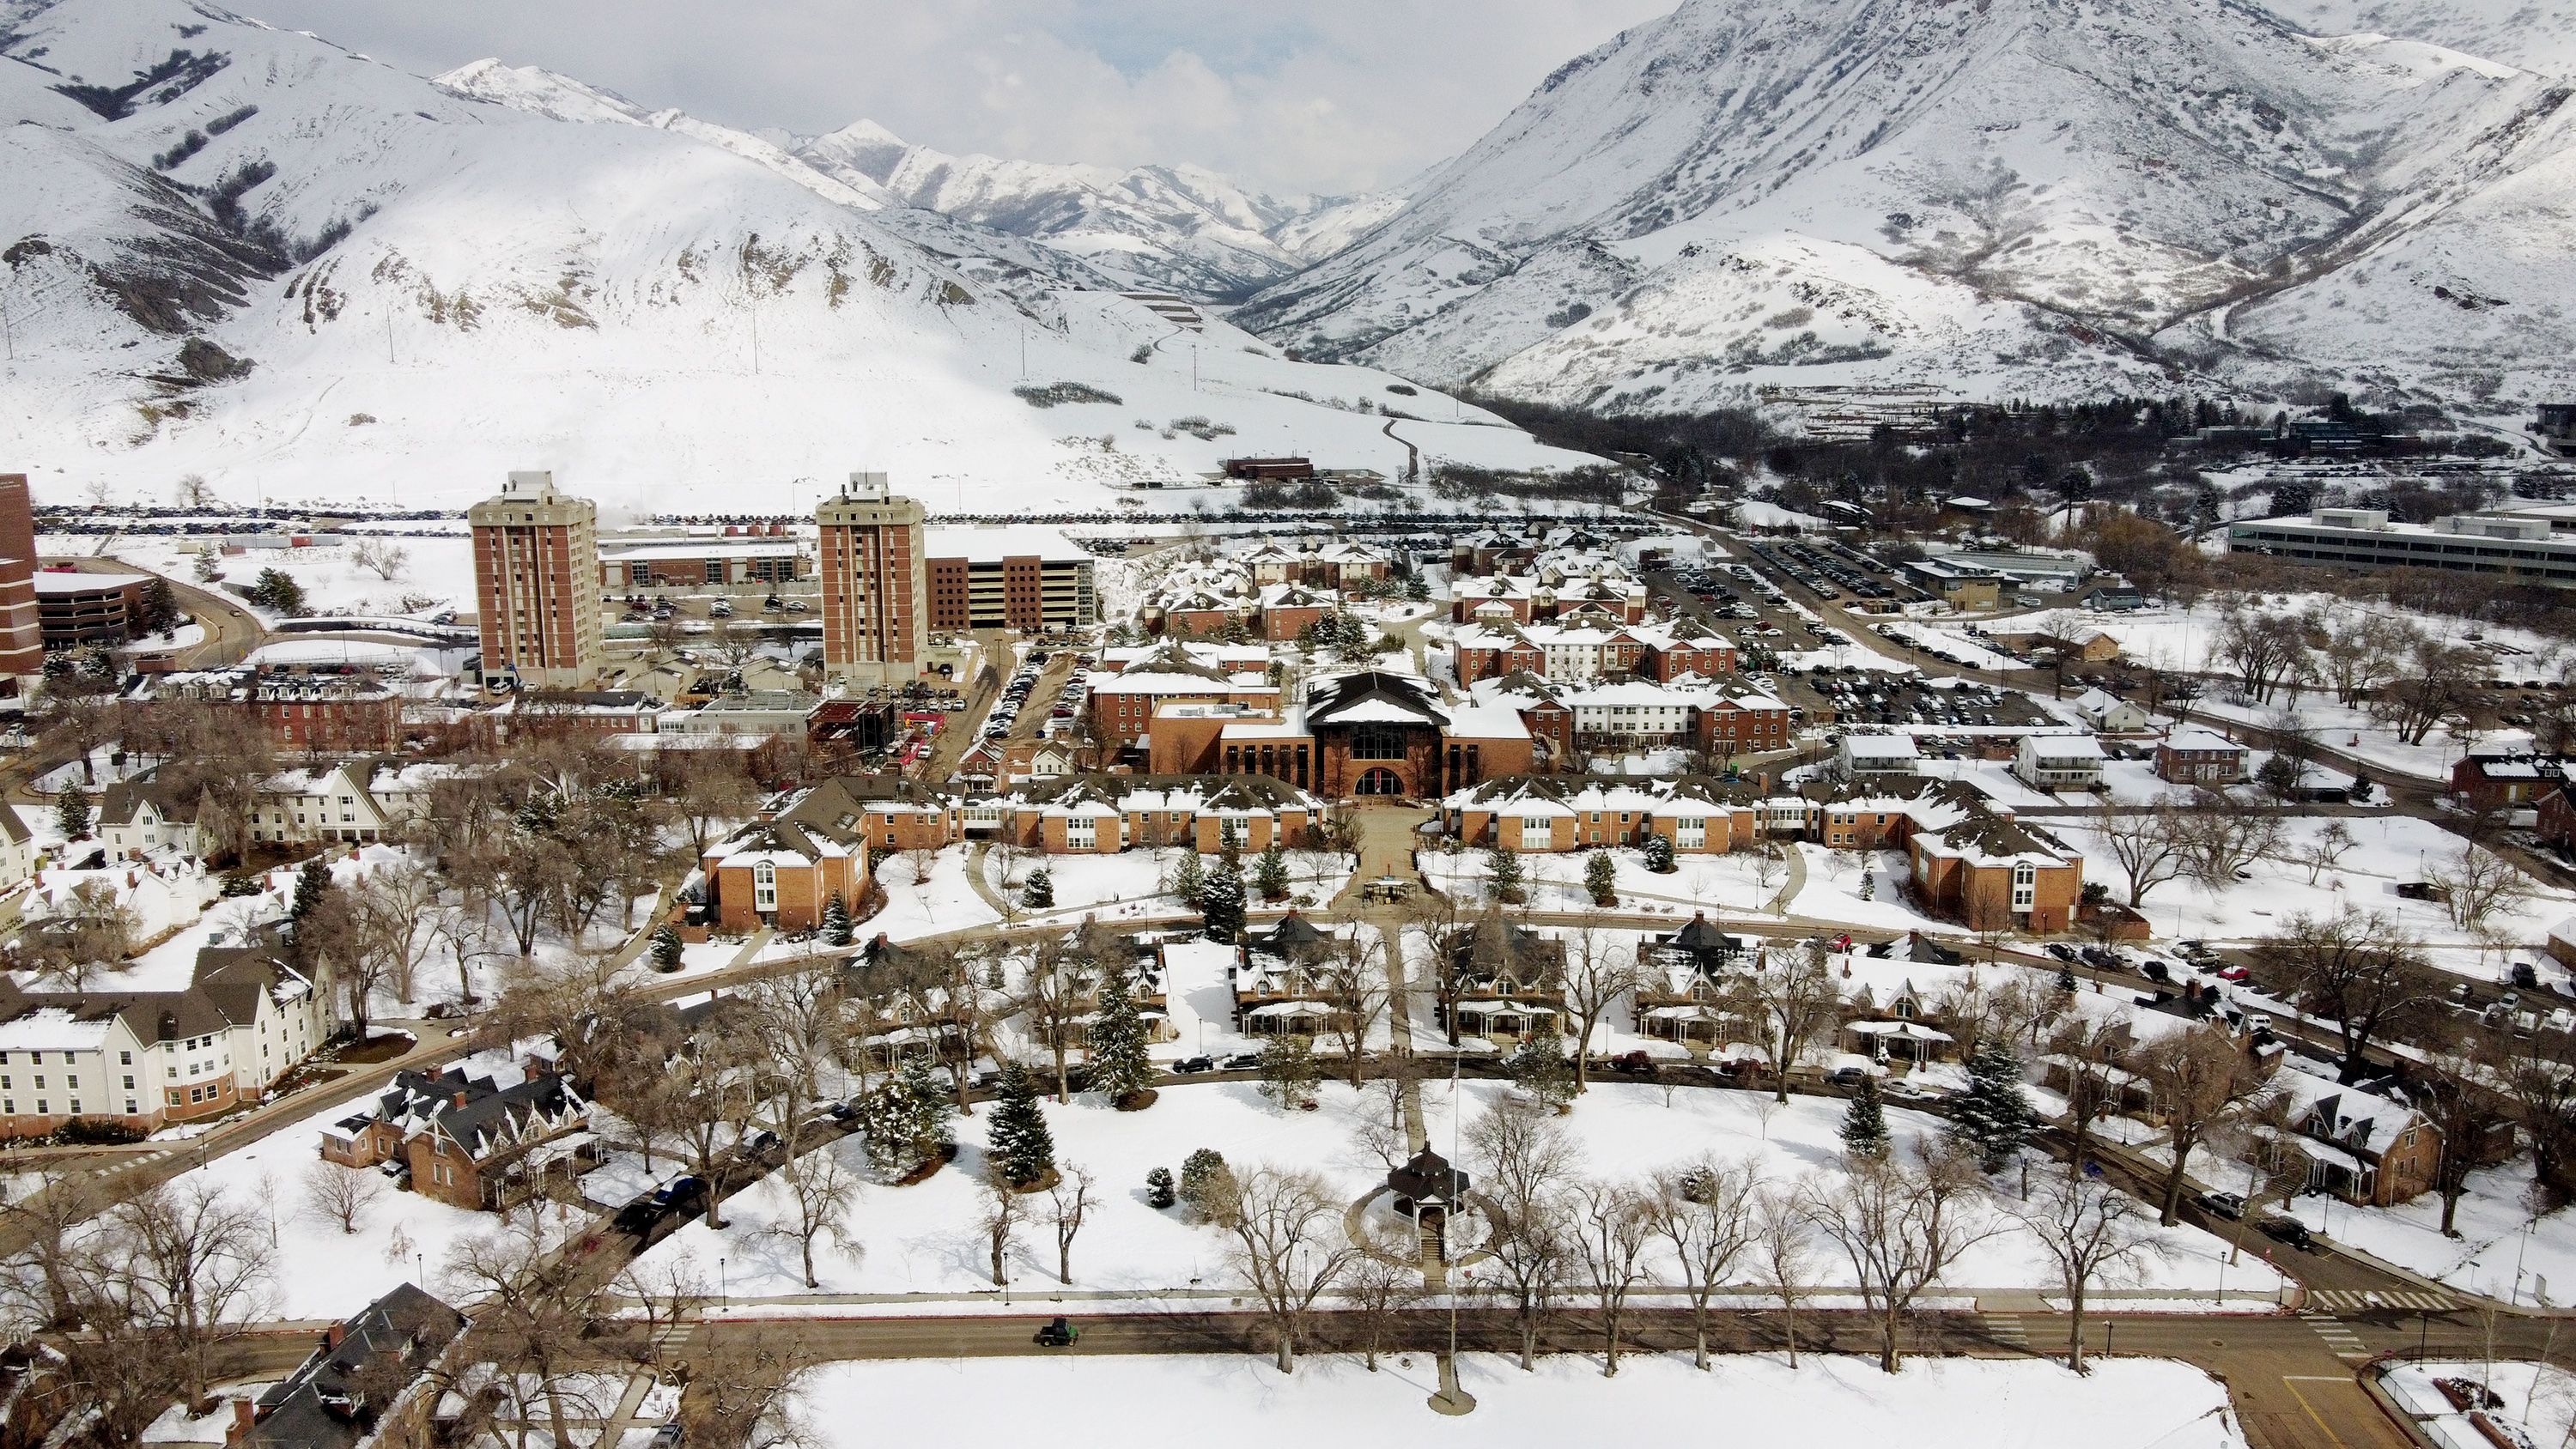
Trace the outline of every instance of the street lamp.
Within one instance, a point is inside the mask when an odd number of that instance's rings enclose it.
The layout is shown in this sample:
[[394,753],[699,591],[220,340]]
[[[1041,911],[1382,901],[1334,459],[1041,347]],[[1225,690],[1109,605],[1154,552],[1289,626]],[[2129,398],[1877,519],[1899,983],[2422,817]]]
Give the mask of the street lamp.
[[729,1308],[729,1282],[726,1271],[727,1258],[720,1256],[719,1261],[720,1289],[720,1308]]

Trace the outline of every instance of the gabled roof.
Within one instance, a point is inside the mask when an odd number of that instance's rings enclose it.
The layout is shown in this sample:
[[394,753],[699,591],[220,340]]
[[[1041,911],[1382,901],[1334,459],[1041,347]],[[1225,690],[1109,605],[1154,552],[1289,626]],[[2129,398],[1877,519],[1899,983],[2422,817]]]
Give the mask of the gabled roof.
[[1405,723],[1439,727],[1449,723],[1450,713],[1432,697],[1427,683],[1414,676],[1375,670],[1365,670],[1317,680],[1307,690],[1305,717],[1308,728],[1365,723]]
[[463,1330],[467,1320],[456,1310],[410,1283],[403,1283],[343,1322],[336,1344],[328,1340],[290,1376],[262,1393],[247,1443],[257,1449],[348,1449],[370,1436],[378,1417]]

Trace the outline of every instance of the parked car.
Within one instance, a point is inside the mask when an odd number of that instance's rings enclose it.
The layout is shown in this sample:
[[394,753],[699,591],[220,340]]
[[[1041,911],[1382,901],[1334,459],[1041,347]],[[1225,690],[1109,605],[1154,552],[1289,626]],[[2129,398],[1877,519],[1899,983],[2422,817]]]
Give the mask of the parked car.
[[2194,1200],[2201,1209],[2214,1217],[2230,1220],[2242,1220],[2247,1206],[2245,1199],[2239,1194],[2213,1190],[2201,1192]]
[[683,1428],[678,1422],[668,1422],[658,1427],[654,1432],[649,1442],[649,1449],[679,1449],[683,1442]]
[[1852,1066],[1834,1068],[1827,1076],[1827,1081],[1833,1085],[1849,1087],[1855,1086],[1870,1073],[1865,1068]]
[[2291,1247],[2308,1252],[2319,1251],[2315,1238],[2305,1224],[2294,1218],[2274,1217],[2261,1223],[2261,1232]]
[[1177,1075],[1192,1075],[1215,1070],[1215,1061],[1211,1056],[1198,1055],[1182,1059],[1172,1064],[1171,1071]]
[[1222,1059],[1218,1064],[1219,1069],[1228,1071],[1257,1070],[1262,1065],[1263,1055],[1257,1052],[1244,1052],[1230,1055]]

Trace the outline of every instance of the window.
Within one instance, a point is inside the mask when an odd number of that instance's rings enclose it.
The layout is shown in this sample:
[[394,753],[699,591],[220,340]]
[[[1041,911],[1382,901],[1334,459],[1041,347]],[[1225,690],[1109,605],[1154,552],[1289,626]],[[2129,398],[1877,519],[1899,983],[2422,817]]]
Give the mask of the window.
[[1351,730],[1351,758],[1358,760],[1399,760],[1405,758],[1411,732],[1402,726],[1385,724],[1361,724]]
[[133,1061],[132,1051],[128,1050],[120,1051],[120,1065],[131,1065]]
[[753,870],[754,904],[756,913],[776,911],[778,904],[777,878],[775,866],[765,861],[755,865]]
[[2036,867],[2031,863],[2023,862],[2013,866],[2012,885],[2012,909],[2017,912],[2027,912],[2035,906]]
[[122,1083],[123,1087],[129,1091],[133,1090],[136,1085],[136,1078],[131,1074],[127,1074],[123,1076]]

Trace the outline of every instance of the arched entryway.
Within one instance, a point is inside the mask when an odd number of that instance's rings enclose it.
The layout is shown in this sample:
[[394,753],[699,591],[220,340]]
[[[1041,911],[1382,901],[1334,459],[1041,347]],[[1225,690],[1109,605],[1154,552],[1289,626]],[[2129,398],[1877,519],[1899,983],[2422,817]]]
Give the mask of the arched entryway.
[[1390,769],[1379,767],[1365,770],[1357,780],[1354,793],[1361,797],[1395,797],[1404,794],[1403,783],[1400,776]]

